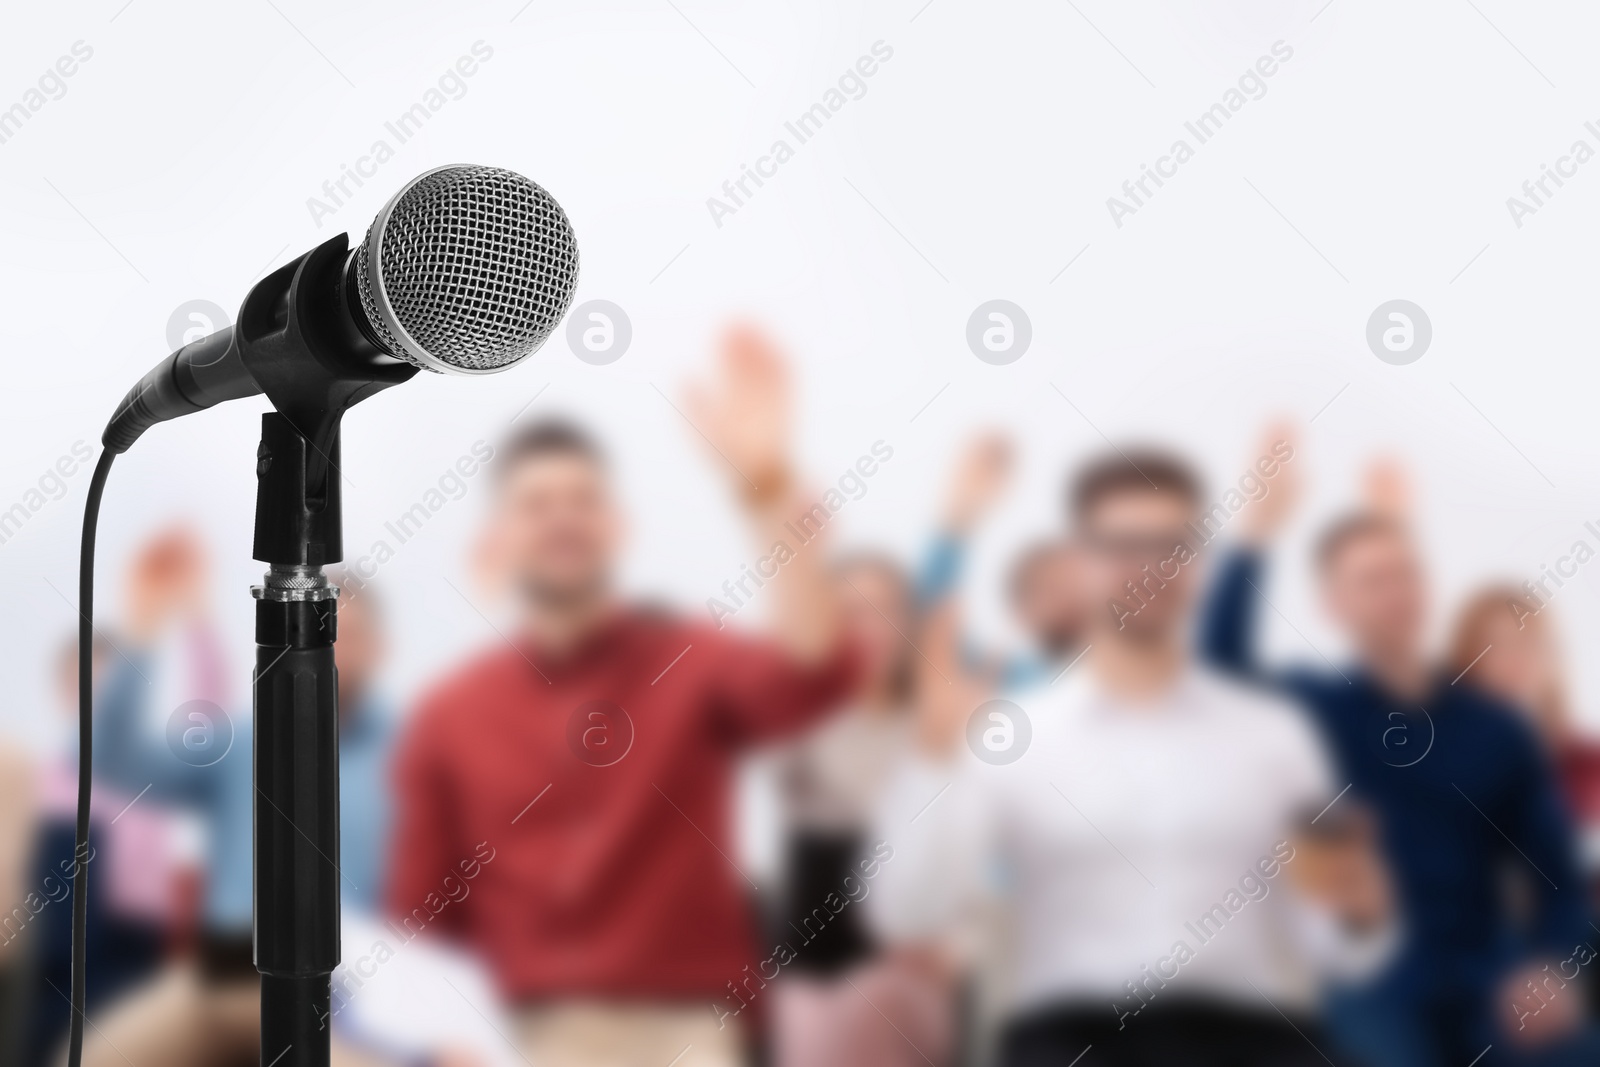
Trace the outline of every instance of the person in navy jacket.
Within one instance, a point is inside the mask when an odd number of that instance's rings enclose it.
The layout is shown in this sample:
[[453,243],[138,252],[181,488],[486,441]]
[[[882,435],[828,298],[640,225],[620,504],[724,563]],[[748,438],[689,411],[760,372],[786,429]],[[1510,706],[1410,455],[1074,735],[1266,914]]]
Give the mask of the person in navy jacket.
[[1257,621],[1270,601],[1266,550],[1294,504],[1297,465],[1288,463],[1243,517],[1242,541],[1222,561],[1201,623],[1201,651],[1213,664],[1288,692],[1313,714],[1353,800],[1375,812],[1401,909],[1405,940],[1394,961],[1376,981],[1336,996],[1329,1008],[1331,1025],[1349,1053],[1374,1067],[1522,1063],[1595,1063],[1579,989],[1600,934],[1589,921],[1569,823],[1547,757],[1521,717],[1472,687],[1470,674],[1451,679],[1437,670],[1424,646],[1427,598],[1422,556],[1397,497],[1395,478],[1380,471],[1370,505],[1330,524],[1317,542],[1314,566],[1325,606],[1350,643],[1354,662],[1338,666],[1314,648],[1312,665],[1277,669],[1261,661]]

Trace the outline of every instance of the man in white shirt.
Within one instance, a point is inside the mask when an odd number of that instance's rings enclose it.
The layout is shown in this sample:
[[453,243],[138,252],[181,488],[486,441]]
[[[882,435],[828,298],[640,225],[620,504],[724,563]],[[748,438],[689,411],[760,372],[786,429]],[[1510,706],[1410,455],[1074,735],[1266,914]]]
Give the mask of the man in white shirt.
[[[877,925],[888,939],[918,940],[948,929],[989,889],[1007,899],[1014,937],[1007,968],[1010,1008],[1000,1047],[1005,1067],[1142,1067],[1146,1064],[1245,1067],[1325,1063],[1311,1018],[1321,970],[1355,965],[1385,939],[1386,892],[1355,812],[1343,810],[1320,745],[1296,707],[1207,671],[1189,655],[1186,632],[1198,579],[1196,521],[1204,506],[1198,481],[1184,464],[1162,453],[1115,454],[1088,467],[1074,485],[1070,508],[1090,609],[1089,649],[1074,667],[1012,701],[982,701],[948,655],[934,651],[921,722],[920,752],[892,786],[879,835],[895,848],[875,894]],[[943,649],[947,619],[929,640]]]

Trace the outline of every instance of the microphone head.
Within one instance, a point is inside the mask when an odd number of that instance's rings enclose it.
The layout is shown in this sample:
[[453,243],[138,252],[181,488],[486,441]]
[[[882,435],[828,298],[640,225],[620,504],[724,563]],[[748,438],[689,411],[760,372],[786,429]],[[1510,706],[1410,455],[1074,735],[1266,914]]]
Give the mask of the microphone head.
[[451,165],[428,171],[408,183],[382,209],[355,253],[352,265],[362,310],[384,349],[424,369],[442,373],[481,374],[505,369],[534,353],[557,326],[568,307],[578,279],[579,256],[572,228],[560,205],[541,186],[510,170],[472,165]]

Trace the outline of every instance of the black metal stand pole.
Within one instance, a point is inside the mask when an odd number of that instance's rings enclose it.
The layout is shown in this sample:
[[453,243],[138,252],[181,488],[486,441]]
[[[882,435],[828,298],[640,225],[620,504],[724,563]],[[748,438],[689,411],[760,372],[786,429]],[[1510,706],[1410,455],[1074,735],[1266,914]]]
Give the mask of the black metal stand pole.
[[334,662],[337,590],[329,586],[322,567],[342,560],[338,424],[348,407],[417,373],[417,367],[392,361],[362,333],[353,308],[348,235],[337,235],[259,281],[244,300],[234,334],[244,366],[277,410],[262,416],[253,558],[269,565],[262,585],[256,588],[257,661],[254,691],[254,833],[255,963],[262,976],[260,1067],[329,1067],[330,977],[340,958],[337,680]]
[[322,574],[323,565],[341,559],[337,431],[322,456],[282,414],[265,414],[259,460],[254,558],[270,565],[262,585],[255,587],[257,652],[254,691],[254,856],[255,963],[261,974],[261,1066],[267,1067],[328,1067],[330,1054],[330,976],[340,960],[338,738],[337,679],[334,658],[337,592]]

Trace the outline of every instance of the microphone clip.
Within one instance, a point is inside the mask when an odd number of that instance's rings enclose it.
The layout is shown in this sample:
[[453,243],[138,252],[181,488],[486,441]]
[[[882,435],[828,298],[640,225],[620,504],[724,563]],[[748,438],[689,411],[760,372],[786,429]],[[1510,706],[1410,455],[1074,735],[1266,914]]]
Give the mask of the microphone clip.
[[418,372],[416,366],[392,360],[367,338],[350,303],[348,234],[339,234],[261,279],[246,296],[233,332],[243,364],[277,410],[263,415],[263,434],[257,460],[258,493],[253,558],[264,562],[320,566],[342,559],[339,454],[339,424],[347,408],[386,388],[408,380]]

